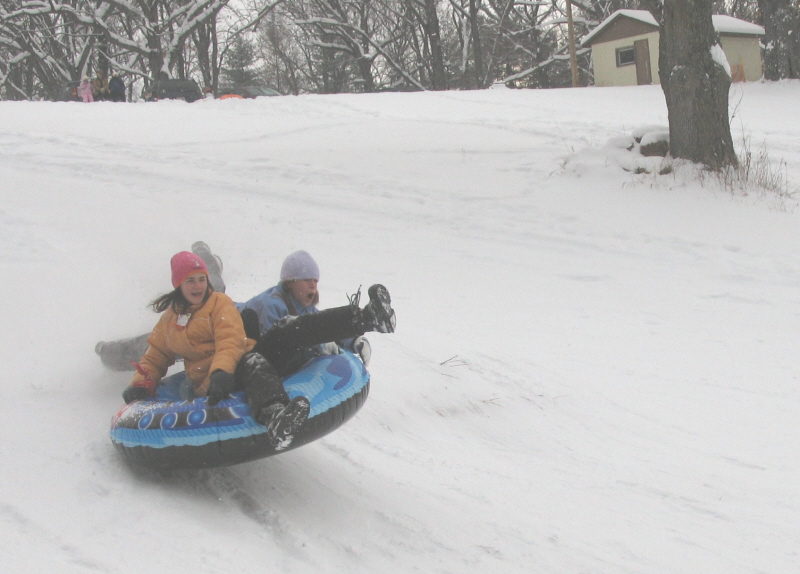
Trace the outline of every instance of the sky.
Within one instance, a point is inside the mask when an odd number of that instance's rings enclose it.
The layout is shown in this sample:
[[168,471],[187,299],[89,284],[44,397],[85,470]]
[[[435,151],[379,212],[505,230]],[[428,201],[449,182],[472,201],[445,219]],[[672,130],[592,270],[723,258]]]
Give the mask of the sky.
[[[676,165],[669,175],[655,175],[662,162],[627,150],[632,133],[669,123],[659,86],[282,97],[201,102],[99,103],[0,102],[0,272],[4,280],[0,400],[0,548],[6,572],[108,573],[190,571],[505,573],[790,574],[800,570],[800,426],[799,417],[800,226],[796,192],[800,176],[800,82],[734,84],[730,99],[732,135],[740,155],[766,150],[780,193],[724,183],[690,165]],[[309,250],[321,267],[321,308],[339,306],[360,286],[387,285],[397,314],[396,334],[372,334],[371,395],[355,418],[323,439],[280,456],[217,470],[156,473],[126,465],[107,436],[130,374],[107,371],[93,351],[96,342],[145,333],[157,322],[147,303],[170,289],[169,258],[202,239],[223,259],[227,294],[239,302],[277,283],[281,261],[295,249]]]

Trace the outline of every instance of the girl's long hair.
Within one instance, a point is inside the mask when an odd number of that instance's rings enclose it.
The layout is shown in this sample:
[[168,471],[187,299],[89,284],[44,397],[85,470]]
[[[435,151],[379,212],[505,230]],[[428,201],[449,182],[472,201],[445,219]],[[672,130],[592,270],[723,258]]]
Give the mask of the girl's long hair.
[[[151,302],[148,306],[155,312],[162,313],[171,307],[176,314],[185,314],[191,306],[190,302],[183,296],[180,286],[174,290],[160,296]],[[203,304],[208,299],[214,290],[209,281],[207,286],[207,290],[203,300]]]

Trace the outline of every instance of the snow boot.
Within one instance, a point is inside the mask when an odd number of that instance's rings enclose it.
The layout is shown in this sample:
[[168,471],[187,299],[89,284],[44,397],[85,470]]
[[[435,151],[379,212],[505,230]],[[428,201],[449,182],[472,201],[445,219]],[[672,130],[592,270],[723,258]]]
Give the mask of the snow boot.
[[298,397],[291,401],[286,392],[281,378],[272,365],[264,356],[252,351],[240,361],[236,376],[240,388],[244,388],[249,404],[251,413],[256,422],[267,427],[268,440],[276,450],[283,450],[290,445],[298,428],[308,419],[310,408],[309,400],[304,397]]
[[222,272],[223,268],[222,261],[219,257],[213,254],[207,244],[202,241],[197,241],[191,247],[192,252],[199,256],[203,260],[207,267],[209,272],[209,280],[215,291],[225,293],[226,286],[222,277]]
[[362,316],[364,325],[367,330],[371,330],[382,333],[392,333],[395,331],[396,321],[395,313],[391,306],[391,299],[388,291],[383,285],[375,284],[368,289],[368,293],[370,300],[365,306],[362,312]]
[[272,404],[262,408],[255,417],[257,422],[267,427],[267,436],[272,446],[278,451],[286,449],[292,442],[296,433],[308,418],[310,410],[310,403],[306,397],[296,397],[286,405],[279,403]]

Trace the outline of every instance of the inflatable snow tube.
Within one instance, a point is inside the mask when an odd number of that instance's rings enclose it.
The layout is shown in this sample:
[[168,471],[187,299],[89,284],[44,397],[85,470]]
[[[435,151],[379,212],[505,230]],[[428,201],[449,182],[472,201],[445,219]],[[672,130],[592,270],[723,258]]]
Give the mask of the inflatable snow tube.
[[187,401],[178,398],[176,386],[161,385],[155,398],[126,405],[112,418],[110,437],[116,448],[135,464],[162,470],[200,468],[233,465],[285,452],[307,444],[331,432],[353,417],[367,399],[371,379],[361,360],[347,350],[340,354],[317,357],[309,362],[299,371],[284,379],[284,386],[290,398],[305,396],[310,402],[310,413],[307,421],[299,430],[288,448],[277,452],[266,436],[266,428],[253,420],[243,391],[234,393],[213,407],[209,406],[205,397]]

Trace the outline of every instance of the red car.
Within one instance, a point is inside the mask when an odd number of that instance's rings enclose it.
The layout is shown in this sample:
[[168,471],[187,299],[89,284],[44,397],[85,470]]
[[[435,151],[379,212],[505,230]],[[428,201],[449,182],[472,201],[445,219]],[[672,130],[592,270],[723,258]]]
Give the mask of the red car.
[[269,88],[258,86],[247,86],[243,87],[221,88],[219,91],[219,98],[222,99],[226,96],[231,97],[238,97],[246,99],[251,99],[263,96],[278,96],[282,95],[278,92]]

